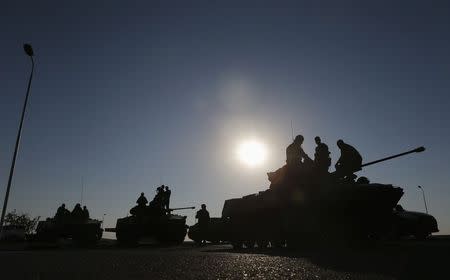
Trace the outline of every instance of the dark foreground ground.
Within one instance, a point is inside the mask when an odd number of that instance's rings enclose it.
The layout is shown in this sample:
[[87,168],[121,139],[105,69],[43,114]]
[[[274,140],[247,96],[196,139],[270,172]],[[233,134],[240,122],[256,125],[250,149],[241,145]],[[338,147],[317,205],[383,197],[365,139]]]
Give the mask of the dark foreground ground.
[[440,237],[422,242],[410,241],[393,242],[353,248],[344,247],[322,248],[306,248],[296,251],[284,249],[276,250],[268,250],[235,251],[228,245],[212,245],[198,248],[191,243],[186,243],[180,246],[167,248],[151,245],[144,245],[137,248],[118,248],[113,241],[103,240],[100,245],[94,248],[76,248],[69,244],[57,247],[41,246],[25,250],[4,246],[0,248],[0,279],[450,279],[450,237]]

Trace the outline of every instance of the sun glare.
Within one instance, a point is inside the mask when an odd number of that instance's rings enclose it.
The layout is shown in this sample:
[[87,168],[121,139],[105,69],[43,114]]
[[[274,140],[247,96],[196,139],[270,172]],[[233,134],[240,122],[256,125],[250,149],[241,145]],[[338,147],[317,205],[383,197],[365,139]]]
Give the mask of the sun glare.
[[238,148],[237,152],[238,158],[240,161],[248,166],[253,167],[260,165],[266,160],[267,152],[266,148],[264,144],[258,141],[254,140],[249,140],[251,141],[246,141],[241,143]]

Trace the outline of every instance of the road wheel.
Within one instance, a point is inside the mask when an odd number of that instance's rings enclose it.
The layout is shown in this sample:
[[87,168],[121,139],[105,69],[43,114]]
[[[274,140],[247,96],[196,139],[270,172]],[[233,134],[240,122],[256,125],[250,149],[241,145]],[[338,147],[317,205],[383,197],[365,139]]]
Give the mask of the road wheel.
[[233,247],[233,249],[237,250],[242,249],[243,243],[240,241],[232,241],[231,243]]
[[271,247],[274,248],[281,248],[283,247],[285,242],[281,240],[273,240],[269,243],[271,243]]
[[269,243],[267,240],[258,240],[257,243],[257,245],[259,249],[263,249],[268,247]]
[[251,249],[254,248],[255,244],[255,241],[253,240],[248,240],[244,242],[244,244],[247,249]]

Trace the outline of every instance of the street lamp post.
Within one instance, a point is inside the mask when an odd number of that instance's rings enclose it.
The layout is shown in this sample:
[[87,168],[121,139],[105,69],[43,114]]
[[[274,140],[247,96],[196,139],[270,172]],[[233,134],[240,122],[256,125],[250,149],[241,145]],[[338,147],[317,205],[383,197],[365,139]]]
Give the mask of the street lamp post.
[[27,91],[23,107],[15,145],[15,147],[11,164],[6,192],[3,206],[1,215],[0,226],[0,233],[3,228],[4,219],[6,212],[9,195],[10,190],[15,166],[16,159],[21,137],[21,133],[23,125],[24,118],[29,97],[31,84],[32,79],[34,70],[34,61],[33,57],[34,53],[31,44],[24,44],[23,48],[26,54],[30,57],[32,66],[30,75],[28,83]]
[[417,187],[420,189],[421,189],[423,197],[424,204],[425,206],[426,212],[428,215],[427,205],[425,197],[425,194],[423,188],[420,186]]

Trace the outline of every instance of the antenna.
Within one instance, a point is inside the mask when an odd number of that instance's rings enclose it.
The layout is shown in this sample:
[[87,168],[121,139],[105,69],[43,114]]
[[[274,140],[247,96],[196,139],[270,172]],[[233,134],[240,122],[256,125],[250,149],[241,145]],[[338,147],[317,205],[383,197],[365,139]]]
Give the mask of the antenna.
[[293,126],[293,122],[291,119],[291,132],[292,142],[294,139],[294,133]]
[[83,202],[83,198],[84,186],[84,179],[82,175],[81,180],[81,196],[80,203],[82,206]]

